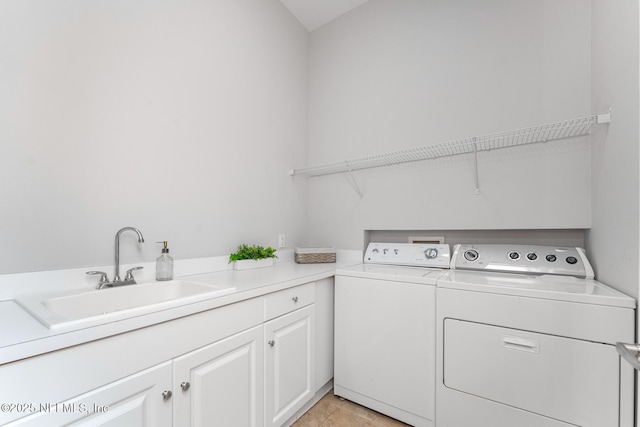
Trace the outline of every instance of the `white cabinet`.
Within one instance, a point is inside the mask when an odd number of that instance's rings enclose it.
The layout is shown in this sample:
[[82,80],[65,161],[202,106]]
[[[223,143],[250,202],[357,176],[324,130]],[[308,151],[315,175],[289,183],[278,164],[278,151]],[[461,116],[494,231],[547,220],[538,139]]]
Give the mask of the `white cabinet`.
[[[276,318],[265,323],[265,427],[280,426],[291,417],[315,394],[314,343],[314,306],[311,304]],[[269,306],[270,301],[274,302],[278,307],[285,307],[283,301],[290,299],[297,304],[303,301],[303,297],[298,295],[305,295],[305,300],[308,304],[313,302],[313,284],[309,284],[278,293],[272,294],[272,298],[266,301],[266,313],[272,312]],[[293,289],[294,296],[290,295]]]
[[171,375],[172,369],[171,362],[167,362],[160,365],[107,385],[69,400],[59,403],[29,403],[37,413],[9,424],[9,426],[34,427],[68,426],[135,427],[171,427],[172,404],[171,395]]
[[[188,353],[264,323],[264,298],[262,296],[138,329],[6,364],[0,365],[0,403],[31,403],[35,405],[65,402],[127,378],[132,378],[148,369],[169,362]],[[23,411],[0,412],[0,426],[31,414]],[[176,393],[176,385],[172,385],[172,373],[169,372],[166,389]],[[168,403],[172,407],[173,397]],[[47,426],[60,425],[55,422]],[[173,417],[170,411],[168,418]]]
[[[297,414],[316,394],[316,371],[323,386],[332,376],[332,336],[333,278],[293,287],[214,309],[1,366],[0,383],[12,386],[0,388],[0,403],[34,403],[33,414],[0,412],[0,425],[36,427],[70,425],[134,427],[203,426],[242,427],[281,426]],[[315,329],[315,291],[321,284],[322,325]],[[316,332],[322,352],[317,370],[315,364]]]
[[237,426],[258,427],[263,425],[263,326],[261,325],[174,359],[174,426],[216,427]]

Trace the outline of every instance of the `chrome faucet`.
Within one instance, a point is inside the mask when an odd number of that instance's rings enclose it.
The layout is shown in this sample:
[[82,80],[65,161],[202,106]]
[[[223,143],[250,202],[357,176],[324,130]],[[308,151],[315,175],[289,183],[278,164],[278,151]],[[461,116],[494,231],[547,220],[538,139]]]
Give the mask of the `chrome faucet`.
[[137,284],[133,276],[133,271],[139,270],[144,268],[140,266],[132,268],[126,271],[125,279],[121,280],[119,273],[120,267],[119,255],[120,247],[120,235],[124,232],[130,230],[135,232],[138,236],[138,242],[143,244],[144,239],[139,229],[132,227],[124,227],[117,232],[115,238],[115,271],[113,281],[109,281],[106,273],[98,271],[90,271],[85,274],[92,275],[100,275],[100,280],[95,289],[102,289],[105,287],[112,287],[133,284]]
[[[119,274],[119,252],[120,246],[119,242],[120,236],[123,232],[130,230],[135,232],[138,236],[138,243],[144,243],[144,239],[141,232],[137,228],[131,227],[124,227],[117,232],[115,238],[115,271],[113,281],[112,283],[116,283],[121,282]],[[143,267],[136,267],[128,271],[124,281],[132,279],[134,284],[136,280],[133,280],[132,270],[136,269],[140,269]],[[122,283],[123,285],[129,283]]]

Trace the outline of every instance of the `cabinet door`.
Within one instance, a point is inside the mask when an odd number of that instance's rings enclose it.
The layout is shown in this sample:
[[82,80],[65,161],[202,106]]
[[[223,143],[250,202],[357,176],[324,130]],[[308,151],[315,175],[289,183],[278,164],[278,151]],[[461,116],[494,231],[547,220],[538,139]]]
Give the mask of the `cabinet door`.
[[308,401],[315,394],[314,383],[314,305],[310,305],[265,323],[265,337],[266,344],[265,356],[266,376],[265,423],[266,427],[280,426]]
[[258,326],[189,353],[174,360],[174,426],[239,427],[260,427],[263,423],[263,326]]
[[171,390],[171,375],[172,369],[171,362],[167,362],[155,367],[115,382],[67,401],[58,403],[42,403],[34,404],[34,410],[38,412],[9,424],[9,426],[38,427],[66,426],[137,427],[170,427],[172,414]]

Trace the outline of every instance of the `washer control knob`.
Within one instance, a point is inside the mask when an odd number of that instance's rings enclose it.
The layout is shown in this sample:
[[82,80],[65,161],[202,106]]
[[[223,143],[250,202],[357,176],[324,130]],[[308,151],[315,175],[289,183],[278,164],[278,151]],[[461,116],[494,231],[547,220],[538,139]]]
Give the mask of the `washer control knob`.
[[532,252],[526,255],[527,259],[531,261],[534,261],[538,259],[538,255],[536,253]]
[[438,249],[436,248],[427,248],[424,252],[426,258],[429,259],[433,259],[437,258],[438,254]]
[[549,254],[545,257],[548,262],[554,262],[558,259],[557,258],[556,256],[552,254]]
[[566,258],[566,262],[572,265],[577,263],[577,259],[575,257],[571,256],[570,256]]
[[508,256],[511,260],[518,260],[520,258],[520,254],[518,252],[514,251],[513,251],[509,253]]
[[477,251],[472,249],[468,250],[467,249],[464,253],[464,258],[468,261],[474,261],[478,259],[479,255]]
[[379,250],[376,248],[375,247],[372,251],[372,253],[376,253],[375,254],[379,253]]
[[390,249],[385,248],[384,250],[383,248],[383,254],[385,254],[386,255],[389,250]]

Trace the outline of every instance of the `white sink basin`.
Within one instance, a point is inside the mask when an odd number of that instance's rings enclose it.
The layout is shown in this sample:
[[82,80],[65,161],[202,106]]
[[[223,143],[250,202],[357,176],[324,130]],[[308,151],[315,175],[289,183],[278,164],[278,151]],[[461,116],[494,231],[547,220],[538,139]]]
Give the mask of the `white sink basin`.
[[213,298],[233,292],[236,288],[230,287],[219,287],[198,283],[179,280],[130,285],[63,295],[18,299],[17,302],[33,316],[49,329],[55,329],[72,326],[88,327],[107,322],[123,319]]

